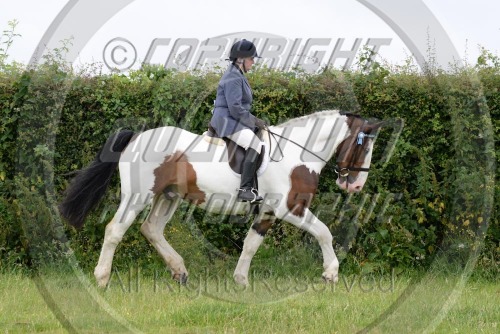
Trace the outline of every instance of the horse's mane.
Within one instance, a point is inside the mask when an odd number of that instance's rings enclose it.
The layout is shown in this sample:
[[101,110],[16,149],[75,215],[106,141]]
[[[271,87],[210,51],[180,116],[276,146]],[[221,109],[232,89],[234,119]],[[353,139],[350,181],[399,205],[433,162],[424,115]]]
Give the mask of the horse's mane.
[[294,124],[304,120],[305,119],[317,118],[321,117],[330,116],[338,114],[343,114],[341,111],[337,110],[322,110],[324,111],[319,111],[312,114],[307,115],[296,118],[291,119],[283,123],[276,125],[276,127],[286,127]]

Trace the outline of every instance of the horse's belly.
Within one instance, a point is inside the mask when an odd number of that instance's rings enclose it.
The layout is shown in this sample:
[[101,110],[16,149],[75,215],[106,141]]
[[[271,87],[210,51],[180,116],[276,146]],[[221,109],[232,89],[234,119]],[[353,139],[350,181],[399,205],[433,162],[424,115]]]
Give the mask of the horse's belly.
[[240,202],[236,200],[236,192],[233,194],[221,193],[217,193],[207,194],[205,202],[199,204],[198,207],[208,212],[213,214],[232,215],[244,215],[248,213],[250,205],[247,203]]

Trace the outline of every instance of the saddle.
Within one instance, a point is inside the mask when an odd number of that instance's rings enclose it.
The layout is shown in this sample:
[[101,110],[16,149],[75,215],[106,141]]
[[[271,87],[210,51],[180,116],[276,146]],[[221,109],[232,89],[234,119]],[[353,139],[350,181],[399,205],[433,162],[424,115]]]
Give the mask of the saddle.
[[[216,133],[214,128],[210,125],[208,125],[208,130],[204,133],[205,137],[205,140],[212,144],[221,146],[225,144],[227,148],[228,156],[228,161],[231,168],[236,174],[241,174],[242,168],[242,164],[245,154],[245,149],[238,145],[233,141],[226,137],[220,138]],[[257,173],[260,174],[262,173],[261,168],[265,169],[265,165],[263,166],[264,159],[266,150],[265,149],[265,145],[262,145],[261,151],[257,161]],[[256,134],[262,142],[262,130],[261,130]]]

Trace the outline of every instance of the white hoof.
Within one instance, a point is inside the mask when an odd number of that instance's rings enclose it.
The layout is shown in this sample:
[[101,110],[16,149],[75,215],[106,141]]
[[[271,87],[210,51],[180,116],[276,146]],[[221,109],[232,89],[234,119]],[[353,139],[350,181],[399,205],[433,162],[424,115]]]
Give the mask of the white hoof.
[[241,274],[234,274],[233,279],[234,277],[235,282],[240,285],[247,286],[249,285],[248,278],[245,276]]
[[327,283],[337,283],[338,281],[338,275],[330,273],[328,273],[324,272],[322,275],[323,280]]
[[94,270],[94,275],[96,279],[98,287],[102,288],[106,288],[110,278],[110,272],[108,271],[103,271],[96,267],[95,272]]
[[338,281],[339,263],[337,259],[334,259],[334,260],[329,266],[325,268],[325,270],[322,275],[323,280],[328,283],[337,283]]

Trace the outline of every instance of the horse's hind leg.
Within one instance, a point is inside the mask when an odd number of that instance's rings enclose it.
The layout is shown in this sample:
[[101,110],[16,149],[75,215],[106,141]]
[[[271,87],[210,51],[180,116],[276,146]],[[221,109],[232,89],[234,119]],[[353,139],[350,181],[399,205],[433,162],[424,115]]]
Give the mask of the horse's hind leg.
[[258,217],[251,227],[244,241],[242,253],[241,254],[237,265],[233,275],[235,282],[242,285],[248,285],[248,274],[251,262],[253,257],[262,243],[265,235],[275,220],[274,214],[264,214]]
[[117,245],[122,239],[126,231],[131,225],[139,213],[143,210],[147,203],[143,203],[140,198],[127,195],[123,196],[123,197],[119,207],[113,218],[106,227],[104,240],[98,263],[94,271],[94,275],[97,281],[98,286],[105,287],[109,280],[111,273],[112,262]]
[[160,255],[165,263],[170,269],[172,273],[172,277],[177,281],[181,283],[186,283],[187,281],[188,273],[184,265],[183,259],[172,247],[166,240],[164,236],[164,229],[167,223],[172,217],[174,213],[181,201],[181,198],[173,199],[167,199],[163,194],[155,197],[151,210],[147,218],[141,226],[141,232],[152,244]]

